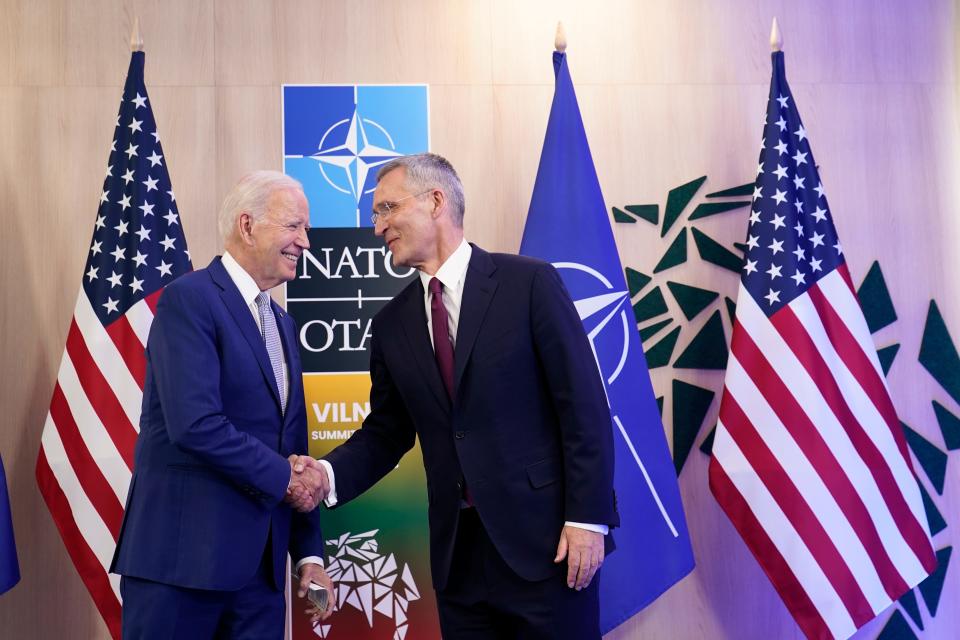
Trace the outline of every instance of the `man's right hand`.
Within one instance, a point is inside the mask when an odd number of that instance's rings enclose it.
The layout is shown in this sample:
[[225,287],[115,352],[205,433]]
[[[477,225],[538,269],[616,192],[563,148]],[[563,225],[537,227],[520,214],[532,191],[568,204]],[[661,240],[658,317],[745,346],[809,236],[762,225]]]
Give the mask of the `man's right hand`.
[[310,456],[302,456],[292,455],[288,458],[291,468],[291,476],[285,500],[298,510],[305,513],[313,510],[326,498],[330,490],[329,478],[323,466]]

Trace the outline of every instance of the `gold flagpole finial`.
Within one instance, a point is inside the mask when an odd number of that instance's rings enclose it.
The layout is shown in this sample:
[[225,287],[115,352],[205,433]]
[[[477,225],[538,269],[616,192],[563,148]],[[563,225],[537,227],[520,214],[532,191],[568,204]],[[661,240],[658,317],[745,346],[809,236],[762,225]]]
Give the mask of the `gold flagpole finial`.
[[562,22],[558,21],[555,38],[555,48],[557,52],[564,53],[567,46],[566,34]]
[[140,33],[140,28],[139,17],[135,16],[130,38],[130,48],[132,52],[144,51],[143,50],[144,43]]
[[773,19],[770,37],[770,42],[772,51],[777,52],[782,51],[783,43],[783,38],[779,26],[777,18],[775,16]]

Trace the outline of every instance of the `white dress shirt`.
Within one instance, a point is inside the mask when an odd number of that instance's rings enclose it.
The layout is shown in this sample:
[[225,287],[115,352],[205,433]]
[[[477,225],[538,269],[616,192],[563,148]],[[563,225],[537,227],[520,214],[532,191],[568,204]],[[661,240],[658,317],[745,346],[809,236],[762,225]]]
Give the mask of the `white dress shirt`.
[[[433,343],[431,303],[433,294],[429,290],[429,283],[435,276],[442,284],[442,301],[448,315],[448,329],[454,348],[456,347],[456,338],[465,281],[472,252],[472,246],[464,239],[456,249],[432,276],[420,270],[419,275],[424,291],[424,304],[427,323],[427,331],[432,347]],[[325,460],[320,460],[327,471],[330,481],[331,490],[325,502],[326,506],[333,507],[337,502],[332,466]],[[566,525],[590,530],[606,535],[609,529],[607,525],[589,524],[566,521]]]

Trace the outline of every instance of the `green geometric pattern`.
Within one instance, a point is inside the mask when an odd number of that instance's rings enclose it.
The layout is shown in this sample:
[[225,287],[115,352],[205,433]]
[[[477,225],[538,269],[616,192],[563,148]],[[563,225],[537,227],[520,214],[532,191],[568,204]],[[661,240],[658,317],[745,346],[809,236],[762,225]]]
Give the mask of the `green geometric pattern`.
[[726,269],[738,274],[740,273],[744,263],[744,259],[738,256],[710,237],[694,227],[692,230],[694,238],[700,257],[704,260],[715,265]]
[[952,551],[952,547],[945,547],[936,552],[938,564],[937,569],[920,584],[919,588],[924,601],[926,604],[931,616],[935,616],[938,608],[945,578]]
[[947,524],[942,515],[922,483],[918,481],[917,483],[921,492],[924,508],[930,529],[931,535],[935,535],[947,527]]
[[699,448],[701,452],[708,456],[712,455],[712,448],[716,431],[716,424],[711,429],[707,436],[702,442]]
[[877,637],[877,640],[917,640],[917,637],[910,627],[903,615],[899,610],[895,610],[881,632]]
[[[657,318],[668,312],[661,286],[648,293],[633,306],[649,369],[669,365],[681,333],[720,297],[717,292],[689,285],[674,278],[666,283],[686,322],[681,326],[676,326],[654,345],[647,344],[673,323],[674,318]],[[728,357],[725,332],[719,312],[715,312],[697,332],[673,366],[680,368],[699,368],[722,369]],[[734,202],[703,202],[693,207],[688,219],[694,220],[746,208],[751,202],[742,198],[753,195],[753,182],[711,193],[706,198],[741,198]],[[661,229],[661,237],[665,237],[682,217],[683,213],[706,180],[706,176],[672,189],[668,194]],[[701,259],[739,274],[744,259],[697,229],[692,229]],[[654,275],[687,262],[687,228],[682,228],[652,270]],[[656,224],[659,212],[656,204],[628,205],[620,209],[614,208],[615,218],[644,219]],[[682,467],[705,415],[699,417],[695,426],[675,436],[675,461]],[[631,300],[639,294],[654,277],[627,267],[626,271]],[[715,425],[699,447],[707,453],[712,443]],[[725,297],[725,305],[732,325],[735,312],[735,302]]]
[[689,455],[714,396],[714,392],[679,380],[674,379],[672,385],[673,406],[672,410],[673,426],[673,455],[676,472],[678,476]]
[[635,270],[628,267],[625,270],[626,278],[631,298],[637,294],[647,284],[651,281],[652,277]]
[[677,327],[647,351],[645,351],[646,358],[649,369],[657,368],[668,365],[680,333],[681,328]]
[[719,293],[675,282],[668,281],[667,285],[682,311],[685,317],[688,321],[692,319],[719,297]]
[[680,233],[670,246],[654,269],[654,273],[658,273],[665,270],[683,263],[687,260],[687,239],[686,228],[682,228]]
[[644,220],[653,224],[657,224],[659,217],[659,206],[654,204],[652,205],[628,205],[624,207],[626,211],[616,207],[612,207],[612,211],[615,221],[621,223],[634,223],[639,219]]
[[725,302],[728,314],[731,324],[733,323],[735,319],[736,304],[730,297],[725,297]]
[[896,321],[897,315],[879,263],[875,261],[871,266],[857,293],[858,298],[866,319],[870,332],[874,333]]
[[955,450],[960,449],[960,420],[940,403],[933,401],[933,405],[935,413],[943,438],[948,450]]
[[674,368],[724,370],[727,364],[728,353],[720,311],[718,308],[674,363]]
[[877,350],[877,354],[885,376],[889,373],[895,358],[900,348],[899,342],[894,344]]
[[663,328],[673,322],[671,318],[667,318],[666,320],[661,321],[640,329],[640,337],[642,342],[646,342],[651,337],[655,335]]
[[661,237],[664,237],[679,217],[684,209],[704,182],[707,176],[703,176],[669,191],[663,225],[661,231]]
[[702,203],[697,206],[689,217],[689,220],[695,220],[712,216],[741,208],[749,205],[749,202],[740,201],[742,202],[710,203]]
[[944,487],[945,475],[947,460],[947,455],[907,425],[901,421],[908,444],[936,490],[938,494],[942,495]]
[[642,323],[659,315],[668,311],[667,306],[660,287],[656,287],[633,305],[634,312],[637,323]]
[[960,402],[960,357],[947,329],[943,319],[935,302],[931,300],[922,339],[919,361],[956,402]]
[[907,613],[919,629],[923,630],[924,628],[915,590],[909,590],[898,601],[899,603]]
[[706,198],[727,197],[735,197],[752,196],[755,184],[753,181],[733,188],[713,193],[707,194]]
[[627,205],[625,209],[639,218],[654,224],[657,224],[659,220],[659,206],[655,204],[649,204],[647,205]]
[[[670,364],[682,331],[696,329],[693,322],[720,296],[712,291],[680,282],[675,275],[667,285],[687,323],[678,317],[656,318],[669,312],[660,285],[635,304],[641,338],[646,344],[677,320],[678,324],[647,351],[648,368],[653,369]],[[709,412],[715,392],[675,379],[672,383],[673,452],[675,467],[679,475]],[[953,399],[960,403],[960,358],[935,301],[930,302],[918,360]],[[674,368],[724,368],[729,356],[720,311],[716,309],[673,363]],[[856,292],[870,330],[873,334],[899,319],[879,264],[875,261]],[[943,494],[948,455],[908,426],[901,423],[910,449],[938,494]],[[690,227],[700,258],[739,276],[748,247],[740,241],[727,248],[696,227]],[[895,610],[878,636],[885,640],[917,638],[903,612],[922,630],[923,624],[915,591],[910,591],[899,599],[900,610]],[[705,176],[670,190],[660,230],[662,239],[676,225],[706,179]],[[937,552],[940,568],[918,587],[931,615],[936,614],[952,549],[948,547]],[[960,418],[941,404],[933,401],[934,412],[948,450],[960,450]],[[686,229],[682,228],[651,273],[657,274],[688,261]],[[639,219],[658,225],[660,217],[658,204],[624,206],[625,211],[614,208],[615,220],[632,223]],[[751,202],[742,200],[737,202],[701,202],[694,207],[687,219],[696,220],[742,209]],[[923,483],[918,482],[927,519],[934,537],[949,525]],[[628,268],[626,273],[632,299],[656,277]],[[706,198],[741,198],[753,196],[754,182],[707,194]],[[901,346],[895,342],[877,350],[878,357],[885,375],[889,373]],[[716,422],[698,446],[705,455],[710,455],[716,432]],[[723,302],[732,325],[735,320],[736,303],[726,295]],[[662,395],[656,400],[662,418],[664,402]]]

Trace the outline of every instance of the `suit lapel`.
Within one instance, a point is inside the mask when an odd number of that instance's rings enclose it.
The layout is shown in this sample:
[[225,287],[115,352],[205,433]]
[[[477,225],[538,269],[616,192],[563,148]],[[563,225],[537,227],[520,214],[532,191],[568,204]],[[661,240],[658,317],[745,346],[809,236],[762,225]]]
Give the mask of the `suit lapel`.
[[427,331],[427,322],[425,312],[423,287],[419,277],[400,294],[405,297],[400,303],[399,312],[401,316],[401,323],[411,351],[427,385],[445,411],[449,411],[451,404],[439,372],[430,338]]
[[497,282],[491,276],[496,268],[488,253],[474,245],[465,281],[457,332],[455,354],[455,389],[459,389],[462,377],[484,318],[497,286]]
[[242,298],[239,291],[217,257],[209,266],[207,270],[213,280],[221,289],[221,299],[236,322],[242,334],[253,351],[259,366],[267,382],[272,395],[279,409],[280,405],[279,394],[276,381],[263,338],[249,308]]
[[302,373],[298,367],[294,367],[294,363],[298,361],[299,354],[295,351],[299,348],[293,320],[287,317],[287,312],[280,307],[276,302],[272,302],[272,307],[277,319],[286,366],[288,380],[287,389],[287,398],[286,411],[284,415],[285,421],[293,414],[294,405],[303,394],[302,389]]

